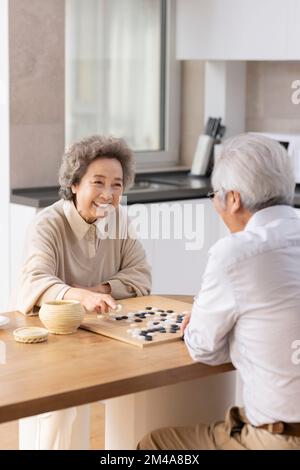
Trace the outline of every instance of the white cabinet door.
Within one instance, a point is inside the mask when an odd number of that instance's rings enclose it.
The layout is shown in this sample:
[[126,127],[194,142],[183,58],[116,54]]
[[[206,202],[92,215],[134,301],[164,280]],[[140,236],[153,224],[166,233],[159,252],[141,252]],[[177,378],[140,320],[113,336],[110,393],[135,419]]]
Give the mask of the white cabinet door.
[[[299,0],[177,0],[176,55],[178,59],[227,60],[288,60],[288,43],[293,47],[299,59],[300,54],[297,48],[299,44],[299,15]],[[290,22],[294,22],[293,27],[289,28]]]
[[30,225],[38,211],[38,209],[28,206],[10,203],[10,232],[11,236],[10,249],[10,277],[11,295],[10,293],[11,304],[10,308],[15,308],[15,302],[14,300],[16,295],[17,281],[19,271],[21,267],[27,231]]
[[180,294],[193,295],[197,293],[200,287],[201,280],[207,261],[208,250],[217,240],[226,234],[226,229],[214,209],[210,200],[204,199],[177,201],[165,203],[147,204],[148,216],[148,240],[142,240],[150,263],[152,267],[152,294]]
[[132,204],[127,207],[129,217],[133,226],[135,232],[141,242],[146,253],[148,262],[152,268],[154,262],[154,241],[151,237],[150,231],[151,215],[151,208],[152,204]]

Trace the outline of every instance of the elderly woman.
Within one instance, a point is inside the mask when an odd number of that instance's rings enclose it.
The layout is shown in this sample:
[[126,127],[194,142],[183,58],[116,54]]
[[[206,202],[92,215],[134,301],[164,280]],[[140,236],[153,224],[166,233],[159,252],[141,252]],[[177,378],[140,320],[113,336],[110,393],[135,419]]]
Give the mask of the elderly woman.
[[[134,178],[134,167],[132,153],[123,140],[110,137],[92,136],[74,144],[64,154],[59,176],[61,199],[38,214],[29,232],[24,263],[21,269],[18,296],[18,309],[25,314],[34,314],[45,301],[64,299],[77,299],[87,311],[104,312],[116,306],[115,299],[146,295],[150,293],[151,277],[144,251],[139,241],[134,237],[130,237],[128,227],[125,208],[119,205],[123,191],[131,186]],[[82,442],[87,439],[83,432],[87,417],[88,406],[49,413],[21,421],[21,447],[43,449],[61,449],[86,447]],[[35,435],[35,441],[22,445],[23,438],[31,434]]]
[[[115,307],[115,299],[146,295],[150,292],[150,272],[143,249],[139,241],[129,237],[126,231],[126,213],[119,203],[124,189],[131,186],[134,176],[134,169],[132,153],[123,140],[98,136],[92,136],[72,145],[64,155],[59,175],[61,200],[39,213],[35,220],[28,236],[25,260],[21,272],[18,296],[18,310],[26,314],[35,312],[45,301],[65,299],[74,299],[80,301],[87,311],[105,311],[110,307]],[[116,218],[118,231],[105,231],[105,221],[112,227]]]

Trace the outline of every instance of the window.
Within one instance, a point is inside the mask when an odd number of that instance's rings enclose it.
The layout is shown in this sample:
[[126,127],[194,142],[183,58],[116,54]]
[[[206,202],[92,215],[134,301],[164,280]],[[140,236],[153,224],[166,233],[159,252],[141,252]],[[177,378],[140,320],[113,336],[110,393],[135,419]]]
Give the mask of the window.
[[66,0],[66,144],[70,143],[90,134],[110,134],[124,138],[135,152],[138,164],[141,167],[154,163],[158,166],[176,163],[178,159],[179,113],[179,65],[174,58],[174,13],[175,2],[167,0]]

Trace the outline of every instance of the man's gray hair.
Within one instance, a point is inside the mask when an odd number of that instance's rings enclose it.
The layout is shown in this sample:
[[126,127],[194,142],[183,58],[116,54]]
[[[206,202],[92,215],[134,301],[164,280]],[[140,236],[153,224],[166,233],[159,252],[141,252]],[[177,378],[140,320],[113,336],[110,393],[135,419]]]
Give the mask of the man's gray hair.
[[249,133],[236,136],[225,141],[219,157],[215,163],[212,176],[212,183],[214,191],[218,191],[223,202],[225,202],[226,193],[232,190],[239,192],[243,206],[253,213],[264,208],[275,205],[293,205],[295,182],[295,178],[291,159],[288,155],[284,147],[275,140],[259,135]]
[[93,160],[100,158],[110,158],[117,159],[121,164],[123,172],[123,180],[124,190],[128,190],[133,183],[135,174],[135,166],[132,152],[123,139],[110,136],[108,137],[97,135],[92,135],[72,144],[64,153],[61,166],[59,172],[59,179],[60,187],[59,194],[62,199],[73,200],[73,194],[71,188],[73,184],[79,183],[86,172],[88,167]]

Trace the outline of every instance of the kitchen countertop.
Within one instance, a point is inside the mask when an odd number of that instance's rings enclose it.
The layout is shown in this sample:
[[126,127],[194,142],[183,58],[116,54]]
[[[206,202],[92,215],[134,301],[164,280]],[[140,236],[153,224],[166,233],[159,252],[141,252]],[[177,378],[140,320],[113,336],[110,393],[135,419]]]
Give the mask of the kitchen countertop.
[[[183,171],[148,173],[137,175],[135,184],[128,192],[124,194],[127,198],[127,204],[142,203],[158,202],[188,199],[195,199],[205,197],[211,189],[210,177],[198,177],[190,176],[188,170]],[[43,208],[52,204],[58,200],[58,186],[54,187],[42,187],[13,189],[11,193],[11,202],[17,204],[38,208]],[[294,206],[300,208],[300,185],[297,185],[295,192],[295,197]]]
[[[123,195],[127,197],[127,204],[156,202],[169,201],[183,199],[190,199],[206,197],[207,193],[211,190],[210,181],[210,177],[190,177],[188,171],[181,171],[183,172],[153,173],[141,174],[137,175],[135,184],[128,192]],[[39,208],[44,208],[54,203],[59,199],[58,194],[59,186],[54,187],[21,188],[12,190],[10,199],[12,203],[24,205]]]

